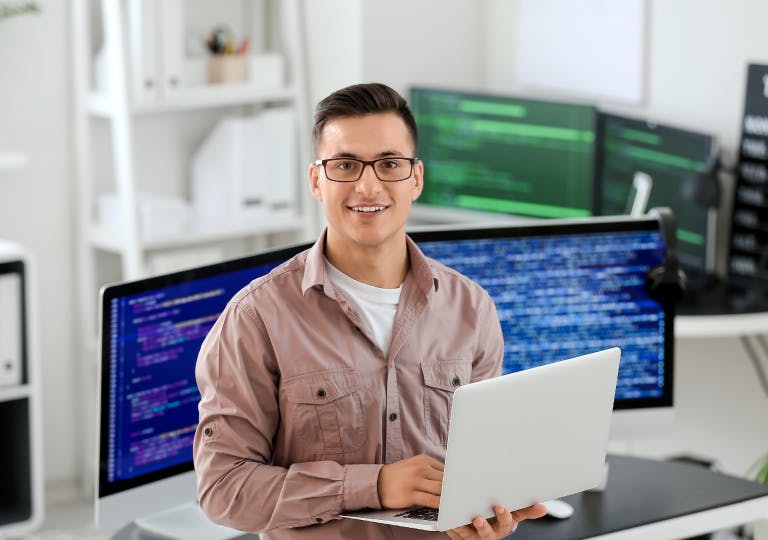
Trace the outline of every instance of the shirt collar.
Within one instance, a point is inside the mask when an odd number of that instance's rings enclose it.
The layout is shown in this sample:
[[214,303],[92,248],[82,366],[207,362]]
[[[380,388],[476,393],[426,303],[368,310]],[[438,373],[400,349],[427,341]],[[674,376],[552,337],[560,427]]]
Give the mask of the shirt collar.
[[[331,297],[335,296],[332,287],[327,279],[324,263],[324,251],[327,232],[325,228],[316,242],[310,249],[306,257],[305,268],[301,286],[302,294],[306,294],[307,290],[316,286],[321,286],[326,294]],[[428,259],[416,244],[406,235],[407,248],[410,260],[409,276],[406,276],[406,281],[410,276],[422,292],[428,296],[432,290],[437,291],[438,287],[438,280],[431,267]]]

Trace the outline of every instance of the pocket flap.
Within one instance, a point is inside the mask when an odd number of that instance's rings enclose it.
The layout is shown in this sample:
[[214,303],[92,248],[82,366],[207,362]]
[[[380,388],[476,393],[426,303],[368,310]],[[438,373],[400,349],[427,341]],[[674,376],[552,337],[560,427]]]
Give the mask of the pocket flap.
[[437,360],[439,361],[422,362],[421,366],[424,379],[424,385],[452,392],[457,388],[469,382],[471,375],[471,363],[466,360],[455,360],[445,361]]
[[283,381],[282,385],[285,389],[287,399],[292,402],[318,405],[331,402],[358,390],[359,384],[357,372],[353,369],[318,372],[292,377]]

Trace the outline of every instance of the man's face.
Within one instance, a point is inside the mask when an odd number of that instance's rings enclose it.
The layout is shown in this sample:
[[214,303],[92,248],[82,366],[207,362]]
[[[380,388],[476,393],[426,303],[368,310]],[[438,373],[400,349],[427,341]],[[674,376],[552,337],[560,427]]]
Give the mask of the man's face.
[[[361,178],[355,182],[344,183],[328,180],[324,167],[311,164],[309,173],[312,192],[323,205],[328,223],[328,241],[339,248],[343,246],[369,248],[386,246],[388,242],[400,242],[412,203],[421,194],[423,178],[423,165],[419,162],[414,165],[411,177],[399,182],[385,182],[378,179],[371,166],[365,166]],[[387,157],[415,157],[415,148],[405,122],[395,113],[380,113],[332,119],[325,124],[317,153],[317,159],[348,158],[371,160]]]

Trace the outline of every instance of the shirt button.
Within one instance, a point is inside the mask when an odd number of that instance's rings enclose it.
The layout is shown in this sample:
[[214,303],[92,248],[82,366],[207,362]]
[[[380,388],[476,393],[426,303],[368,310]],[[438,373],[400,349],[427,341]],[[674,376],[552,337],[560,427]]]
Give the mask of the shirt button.
[[208,427],[207,427],[205,428],[204,429],[204,435],[208,437],[210,437],[213,433],[213,432],[212,428]]
[[327,397],[326,396],[326,391],[322,388],[317,391],[317,396],[321,398]]
[[397,414],[393,412],[389,416],[389,420],[394,422],[395,421],[397,420],[398,416]]
[[460,380],[458,376],[457,376],[453,378],[452,383],[454,387],[455,387],[459,386],[461,381]]

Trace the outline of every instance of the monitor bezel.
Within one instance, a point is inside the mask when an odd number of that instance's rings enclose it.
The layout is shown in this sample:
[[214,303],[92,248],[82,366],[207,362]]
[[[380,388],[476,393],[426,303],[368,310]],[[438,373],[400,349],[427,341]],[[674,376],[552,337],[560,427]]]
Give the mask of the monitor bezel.
[[[517,238],[527,236],[544,236],[641,231],[660,231],[663,237],[659,221],[652,217],[609,216],[577,219],[529,220],[518,225],[500,224],[490,224],[455,227],[446,227],[437,229],[421,228],[410,231],[409,235],[417,244],[421,242],[489,238]],[[657,408],[669,408],[673,406],[674,400],[673,378],[674,374],[674,321],[675,307],[673,299],[659,303],[665,314],[664,343],[664,390],[662,396],[655,398],[629,399],[617,399],[614,403],[614,410],[627,410]]]
[[109,404],[112,397],[110,391],[110,347],[109,340],[104,338],[103,329],[111,327],[111,310],[105,308],[114,299],[224,274],[276,262],[282,263],[301,252],[311,247],[312,243],[302,243],[278,248],[257,254],[152,277],[105,285],[101,288],[99,298],[100,323],[99,332],[100,368],[99,377],[99,419],[97,473],[97,497],[101,498],[194,470],[192,460],[153,471],[127,479],[108,482],[109,422]]

